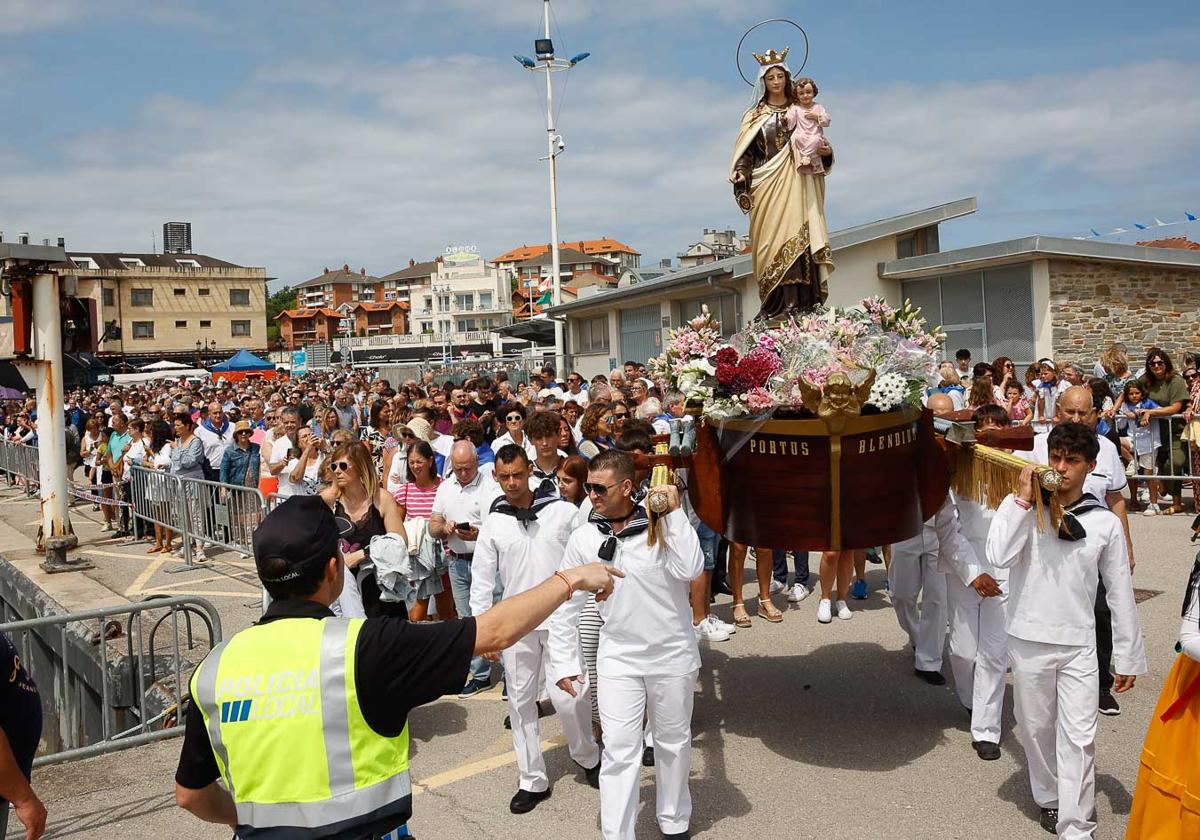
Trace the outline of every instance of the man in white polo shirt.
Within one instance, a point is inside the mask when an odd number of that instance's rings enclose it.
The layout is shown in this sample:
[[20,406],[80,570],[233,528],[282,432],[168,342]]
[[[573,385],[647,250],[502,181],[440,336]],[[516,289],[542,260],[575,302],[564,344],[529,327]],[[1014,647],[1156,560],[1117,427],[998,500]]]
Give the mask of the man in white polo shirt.
[[[455,604],[459,617],[471,617],[470,599],[472,579],[471,566],[481,522],[481,505],[489,504],[496,494],[493,482],[480,472],[476,450],[469,440],[454,443],[450,456],[452,476],[439,485],[433,504],[428,530],[431,535],[444,540],[450,555],[449,574]],[[491,668],[489,662],[479,655],[472,659],[468,679],[459,696],[469,697],[490,687]]]

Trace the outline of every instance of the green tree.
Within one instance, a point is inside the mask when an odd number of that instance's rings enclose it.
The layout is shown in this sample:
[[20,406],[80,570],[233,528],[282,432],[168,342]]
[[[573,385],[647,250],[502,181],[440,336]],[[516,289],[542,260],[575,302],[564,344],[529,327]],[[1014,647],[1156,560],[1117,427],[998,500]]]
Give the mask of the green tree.
[[279,313],[285,310],[296,308],[297,300],[297,293],[292,287],[286,286],[268,296],[266,307],[266,318],[268,343],[272,345],[279,340],[280,336],[278,323],[275,319]]

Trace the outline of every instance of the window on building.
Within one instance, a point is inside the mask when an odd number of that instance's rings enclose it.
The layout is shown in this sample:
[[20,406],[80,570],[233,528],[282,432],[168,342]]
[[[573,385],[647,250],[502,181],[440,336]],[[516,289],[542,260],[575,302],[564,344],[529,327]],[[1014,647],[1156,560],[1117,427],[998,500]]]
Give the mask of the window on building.
[[477,321],[474,319],[462,319],[457,322],[457,333],[476,331],[477,329]]
[[493,303],[493,296],[491,292],[479,292],[479,308],[482,310],[491,310]]
[[738,315],[737,298],[732,294],[713,298],[704,298],[682,301],[678,305],[678,323],[683,324],[700,315],[703,306],[707,305],[710,314],[720,322],[722,336],[729,336],[737,332],[740,327]]
[[1031,269],[1028,263],[943,276],[903,281],[902,296],[920,309],[929,324],[940,324],[947,335],[945,354],[951,358],[957,349],[967,348],[975,359],[991,359],[1002,355],[1011,358],[1018,366],[1031,363],[1035,358]]
[[231,337],[249,337],[251,334],[251,322],[248,320],[231,320]]
[[148,307],[153,306],[153,290],[144,288],[135,288],[131,290],[131,305],[137,307]]
[[423,300],[423,312],[430,312],[432,309],[432,297],[426,296]]
[[433,334],[433,327],[432,322],[426,321],[422,321],[419,325],[420,332],[423,334]]
[[176,258],[176,267],[199,269],[201,267],[198,261],[191,259]]
[[211,320],[199,320],[199,327],[202,329],[211,329]]
[[896,238],[897,258],[899,259],[936,253],[940,250],[938,231],[938,227],[933,225]]
[[206,287],[198,288],[197,292],[199,296],[210,296],[210,289]]
[[493,330],[496,326],[496,320],[493,318],[480,319],[480,329],[487,331]]
[[474,307],[474,298],[473,294],[457,294],[455,297],[455,306],[460,311],[473,311]]
[[155,335],[154,327],[155,325],[153,321],[135,321],[132,323],[133,331],[133,339],[153,339]]
[[102,305],[105,307],[111,307],[115,306],[115,294],[113,288],[102,288]]
[[230,306],[248,306],[250,303],[250,293],[249,289],[242,289],[234,288],[229,290],[229,300]]
[[144,263],[140,259],[134,258],[125,258],[121,257],[119,260],[124,268],[130,269],[131,268],[135,268],[144,267]]
[[174,325],[176,329],[186,329],[188,322],[185,320],[176,320]]
[[173,291],[174,296],[178,297],[186,295],[186,288],[174,288]]
[[609,349],[609,338],[608,319],[607,315],[602,315],[576,322],[576,328],[575,353],[607,353]]
[[446,312],[450,311],[451,303],[450,295],[438,295],[438,312]]

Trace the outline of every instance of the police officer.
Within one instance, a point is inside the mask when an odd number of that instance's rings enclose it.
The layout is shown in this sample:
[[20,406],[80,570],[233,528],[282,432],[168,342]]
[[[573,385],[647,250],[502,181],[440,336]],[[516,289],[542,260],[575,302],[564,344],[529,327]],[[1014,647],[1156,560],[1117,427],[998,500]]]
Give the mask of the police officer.
[[30,786],[32,764],[42,731],[42,707],[36,684],[23,665],[18,652],[6,635],[0,634],[0,838],[6,837],[10,802],[17,817],[26,829],[24,836],[27,840],[38,840],[44,833],[47,813],[43,804]]
[[218,645],[193,673],[183,748],[176,776],[177,803],[202,819],[235,827],[238,838],[336,838],[375,840],[405,824],[411,815],[408,711],[461,688],[472,656],[506,649],[543,622],[577,591],[592,591],[602,601],[612,590],[616,570],[597,563],[557,573],[536,587],[496,605],[481,617],[418,625],[392,618],[336,619],[329,606],[341,592],[344,572],[335,520],[327,505],[317,497],[292,497],[268,515],[253,536],[257,572],[273,601],[260,622]]

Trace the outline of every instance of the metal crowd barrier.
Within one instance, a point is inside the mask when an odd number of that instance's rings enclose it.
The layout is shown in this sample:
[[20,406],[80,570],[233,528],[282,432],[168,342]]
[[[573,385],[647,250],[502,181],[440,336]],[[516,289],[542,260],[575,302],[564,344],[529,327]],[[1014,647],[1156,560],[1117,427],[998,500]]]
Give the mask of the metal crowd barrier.
[[252,534],[265,515],[265,505],[263,497],[257,488],[224,484],[197,479],[180,478],[181,497],[189,513],[187,525],[194,539],[202,543],[236,551],[248,556],[253,555]]
[[[45,702],[48,695],[52,698],[61,749],[37,757],[35,767],[95,756],[183,734],[184,724],[180,709],[191,675],[200,657],[185,658],[181,647],[180,618],[183,614],[186,650],[196,649],[192,618],[197,617],[207,630],[206,653],[222,640],[222,625],[214,604],[196,596],[158,597],[132,604],[2,623],[0,631],[11,638]],[[172,633],[166,670],[159,667],[160,650],[155,649],[156,634],[169,618]],[[110,652],[107,640],[117,635],[122,630],[127,637],[125,661]],[[157,711],[147,705],[148,695],[157,693],[163,706]],[[144,613],[160,610],[167,611],[156,619]],[[88,738],[88,728],[100,736],[98,740]],[[97,628],[89,637],[89,627]]]
[[1181,440],[1181,433],[1186,428],[1185,417],[1182,413],[1150,421],[1154,423],[1164,419],[1169,423],[1170,435],[1169,440],[1160,440],[1160,446],[1171,448],[1171,455],[1165,458],[1166,473],[1140,474],[1132,477],[1139,481],[1151,480],[1189,482],[1200,482],[1200,470],[1194,469],[1193,465],[1199,464],[1198,455],[1200,451],[1200,440],[1190,441]]

